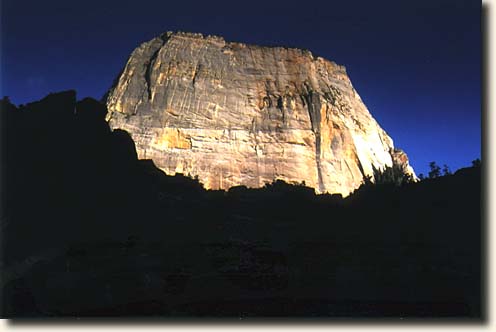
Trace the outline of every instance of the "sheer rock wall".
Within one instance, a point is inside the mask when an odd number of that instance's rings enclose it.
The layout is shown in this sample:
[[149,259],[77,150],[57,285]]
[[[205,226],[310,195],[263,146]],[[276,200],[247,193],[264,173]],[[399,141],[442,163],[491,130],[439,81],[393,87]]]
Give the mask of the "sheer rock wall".
[[344,67],[320,57],[314,57],[310,51],[280,47],[265,47],[229,42],[220,37],[178,32],[169,32],[142,44],[133,51],[124,69],[107,95],[108,119],[110,126],[128,131],[135,141],[139,158],[150,159],[168,174],[180,173],[197,176],[207,189],[225,189],[238,185],[260,187],[276,179],[281,179],[291,183],[304,183],[319,192],[340,193],[345,196],[360,186],[365,176],[373,176],[373,170],[400,163],[405,173],[414,175],[405,153],[395,149],[392,140],[373,118],[352,85]]

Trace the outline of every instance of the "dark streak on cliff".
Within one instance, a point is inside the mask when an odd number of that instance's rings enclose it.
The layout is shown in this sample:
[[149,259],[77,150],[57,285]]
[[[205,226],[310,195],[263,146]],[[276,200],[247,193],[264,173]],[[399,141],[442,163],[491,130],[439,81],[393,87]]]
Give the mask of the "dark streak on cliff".
[[315,156],[316,164],[318,179],[319,190],[323,190],[324,186],[322,178],[321,160],[321,127],[320,129],[321,121],[321,116],[320,112],[321,106],[320,97],[318,93],[314,93],[313,91],[309,91],[308,94],[304,95],[308,109],[312,127],[312,131],[314,132],[316,141],[315,146]]

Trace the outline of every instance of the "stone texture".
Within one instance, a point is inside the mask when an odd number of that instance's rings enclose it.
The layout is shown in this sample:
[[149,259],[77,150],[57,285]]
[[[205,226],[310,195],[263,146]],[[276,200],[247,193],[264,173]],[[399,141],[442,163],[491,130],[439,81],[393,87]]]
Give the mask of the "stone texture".
[[352,85],[344,67],[320,57],[314,57],[310,51],[280,47],[267,47],[227,42],[221,37],[179,32],[169,32],[142,44],[133,51],[123,71],[107,96],[108,120],[111,127],[128,131],[135,141],[139,158],[150,159],[168,174],[181,173],[198,177],[206,188],[223,189],[238,185],[259,187],[276,179],[281,179],[291,183],[302,183],[315,188],[318,193],[340,193],[345,196],[361,185],[365,175],[373,176],[373,170],[400,163],[406,173],[414,174],[404,153],[394,148],[392,140],[372,117]]

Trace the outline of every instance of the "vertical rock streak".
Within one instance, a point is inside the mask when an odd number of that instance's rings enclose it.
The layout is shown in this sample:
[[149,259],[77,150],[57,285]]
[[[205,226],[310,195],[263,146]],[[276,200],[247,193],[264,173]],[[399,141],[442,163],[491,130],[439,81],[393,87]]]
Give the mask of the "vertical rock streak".
[[325,188],[322,177],[321,160],[321,112],[320,114],[321,106],[320,99],[319,95],[314,93],[313,91],[309,91],[308,95],[304,95],[306,102],[308,110],[311,123],[312,130],[315,136],[315,157],[317,173],[318,186],[319,192],[324,192]]

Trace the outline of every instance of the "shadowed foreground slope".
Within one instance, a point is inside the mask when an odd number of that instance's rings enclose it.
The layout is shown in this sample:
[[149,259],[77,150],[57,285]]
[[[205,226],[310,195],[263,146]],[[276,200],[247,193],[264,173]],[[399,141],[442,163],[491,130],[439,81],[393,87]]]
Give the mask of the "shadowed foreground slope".
[[480,168],[465,168],[450,176],[399,186],[390,185],[364,186],[345,199],[335,195],[315,195],[313,189],[276,182],[259,189],[232,188],[228,191],[205,191],[197,181],[180,175],[167,176],[147,160],[137,160],[133,141],[125,131],[110,131],[104,119],[106,108],[90,98],[76,103],[75,92],[70,91],[50,95],[41,101],[17,108],[4,99],[1,105],[2,119],[2,317],[77,316],[266,316],[319,317],[481,317],[481,261]]

